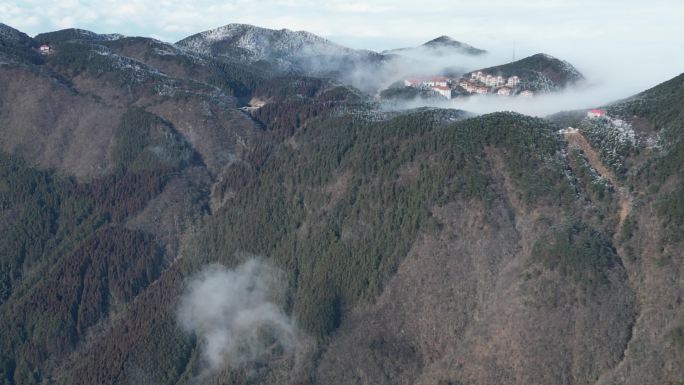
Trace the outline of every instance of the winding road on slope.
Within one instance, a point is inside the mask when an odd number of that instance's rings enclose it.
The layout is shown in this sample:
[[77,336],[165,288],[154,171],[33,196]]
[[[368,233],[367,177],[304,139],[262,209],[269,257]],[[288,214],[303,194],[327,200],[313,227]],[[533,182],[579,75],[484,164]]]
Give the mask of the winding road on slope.
[[590,144],[577,128],[569,127],[562,131],[566,141],[571,145],[578,147],[583,151],[591,166],[605,179],[613,186],[618,195],[619,201],[618,200],[619,210],[618,214],[619,218],[619,223],[618,228],[621,227],[624,221],[630,213],[632,204],[632,200],[628,191],[620,186],[614,174],[602,162],[598,153]]

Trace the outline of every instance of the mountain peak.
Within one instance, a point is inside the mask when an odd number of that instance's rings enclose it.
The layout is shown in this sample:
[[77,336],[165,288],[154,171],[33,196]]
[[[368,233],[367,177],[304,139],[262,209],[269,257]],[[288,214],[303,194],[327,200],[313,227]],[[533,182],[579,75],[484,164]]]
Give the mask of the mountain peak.
[[423,44],[424,45],[428,45],[437,43],[442,44],[451,44],[455,43],[460,45],[464,43],[462,43],[446,35],[442,35]]
[[487,51],[479,49],[465,43],[458,41],[447,35],[443,35],[428,41],[417,47],[401,48],[384,51],[383,53],[390,54],[398,54],[416,52],[422,52],[426,49],[430,50],[432,53],[440,56],[443,55],[456,53],[457,54],[478,55],[485,54]]
[[538,53],[536,54],[532,55],[528,58],[540,59],[553,60],[560,60],[553,56],[545,53]]
[[443,35],[427,42],[421,46],[434,49],[457,49],[469,54],[477,55],[486,53],[486,51],[474,47],[465,43],[456,40],[446,35]]

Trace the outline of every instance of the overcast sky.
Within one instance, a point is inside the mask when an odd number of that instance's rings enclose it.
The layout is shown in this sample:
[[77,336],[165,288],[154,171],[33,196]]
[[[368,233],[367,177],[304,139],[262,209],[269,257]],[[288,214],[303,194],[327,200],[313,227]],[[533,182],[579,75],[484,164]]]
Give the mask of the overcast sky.
[[103,33],[117,32],[122,34],[148,36],[172,42],[194,33],[234,22],[247,23],[270,28],[284,28],[309,31],[350,47],[380,50],[418,44],[442,34],[506,56],[512,56],[515,44],[517,58],[541,51],[571,61],[593,81],[608,77],[629,79],[625,92],[649,86],[670,78],[684,71],[684,0],[450,0],[378,0],[370,1],[342,0],[196,0],[107,0],[99,1],[77,0],[0,0],[0,21],[33,35],[40,32],[72,27],[77,27]]

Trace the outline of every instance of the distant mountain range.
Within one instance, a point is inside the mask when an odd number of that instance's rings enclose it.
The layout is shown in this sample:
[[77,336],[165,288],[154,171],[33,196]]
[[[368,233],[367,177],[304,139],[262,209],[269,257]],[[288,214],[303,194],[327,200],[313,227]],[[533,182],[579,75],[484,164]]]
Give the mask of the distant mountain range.
[[[411,61],[444,63],[442,69],[431,64],[422,70],[446,73],[462,64],[460,58],[476,58],[485,56],[488,52],[445,36],[441,36],[416,47],[387,50],[380,53],[367,50],[358,50],[341,46],[321,37],[305,31],[276,30],[241,24],[231,24],[193,35],[177,42],[177,46],[189,51],[221,60],[236,61],[252,65],[260,64],[281,73],[302,74],[333,77],[366,90],[372,89],[381,77],[385,83],[401,79],[383,79],[391,74],[400,75],[402,66],[410,68],[421,65]],[[543,54],[539,54],[511,63],[482,70],[500,73],[515,73],[527,82],[529,88],[535,91],[552,91],[561,89],[581,79],[582,75],[570,64]],[[435,75],[438,73],[427,73],[423,75]]]
[[389,50],[378,53],[373,51],[348,48],[306,31],[294,31],[286,29],[276,30],[241,24],[230,24],[225,26],[199,33],[178,41],[177,45],[199,53],[220,58],[239,58],[250,62],[267,61],[276,62],[284,69],[294,69],[311,63],[319,65],[334,61],[355,62],[366,64],[381,61],[388,55],[407,54],[413,53],[431,56],[436,55],[440,56],[457,54],[466,55],[484,55],[485,51],[455,40],[447,36],[441,36],[418,47]]
[[[435,75],[443,73],[454,73],[453,69],[470,70],[474,68],[463,67],[462,58],[470,60],[486,56],[487,52],[446,36],[441,36],[416,47],[396,49],[378,52],[348,48],[306,31],[276,30],[241,24],[230,24],[225,26],[192,35],[173,44],[156,42],[160,49],[198,59],[208,58],[215,61],[244,65],[274,76],[283,74],[316,76],[333,78],[372,93],[400,79],[395,77],[421,70],[428,72],[422,75]],[[514,73],[527,80],[531,89],[551,91],[563,88],[582,78],[581,74],[570,64],[546,55],[536,55],[516,62],[484,69],[496,73]],[[72,41],[86,41],[96,45],[126,38],[118,34],[101,34],[79,29],[71,29],[39,34],[33,39],[5,26],[5,40],[12,39],[19,44],[57,44]],[[41,60],[35,52],[26,52],[37,60]]]

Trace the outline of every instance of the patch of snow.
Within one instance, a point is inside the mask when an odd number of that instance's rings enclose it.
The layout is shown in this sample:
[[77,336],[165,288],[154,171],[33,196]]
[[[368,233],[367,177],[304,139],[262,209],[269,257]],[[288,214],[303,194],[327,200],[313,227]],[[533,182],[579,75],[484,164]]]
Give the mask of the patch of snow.
[[614,118],[609,118],[613,130],[615,130],[620,141],[627,142],[633,145],[637,145],[637,138],[635,132],[632,127],[629,123],[620,119]]
[[644,141],[644,144],[645,148],[650,149],[662,149],[662,146],[660,142],[660,138],[658,137],[646,137]]
[[579,133],[579,129],[571,127],[566,127],[568,128],[558,130],[557,133],[562,135],[569,134],[575,134]]
[[155,68],[133,59],[116,54],[106,47],[99,45],[95,45],[91,52],[94,54],[110,58],[109,63],[112,67],[113,70],[121,70],[128,76],[130,80],[137,83],[141,83],[152,78],[168,78],[168,76]]
[[614,171],[620,171],[624,166],[624,159],[638,147],[643,145],[630,124],[620,119],[606,116],[599,118],[585,118],[580,124],[580,129],[582,133],[592,145],[599,150],[601,158],[605,164]]
[[177,56],[177,52],[167,47],[162,48],[156,47],[152,49],[154,53],[161,56]]
[[157,95],[162,96],[166,96],[171,97],[175,95],[177,91],[177,87],[173,85],[166,82],[165,82],[155,85],[154,89]]
[[568,79],[571,81],[578,80],[583,78],[583,76],[573,65],[568,62],[564,60],[563,60],[561,61],[560,61],[562,69],[563,72],[567,74]]
[[112,41],[120,39],[126,37],[121,34],[98,34],[94,32],[86,30],[80,29],[74,29],[75,33],[85,39],[91,40],[102,41]]

